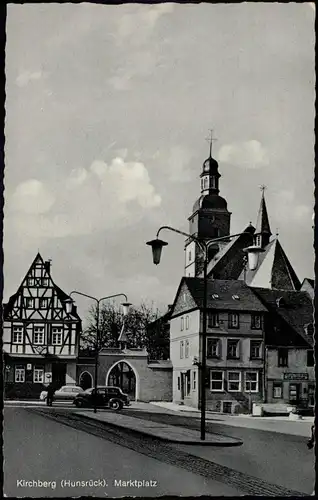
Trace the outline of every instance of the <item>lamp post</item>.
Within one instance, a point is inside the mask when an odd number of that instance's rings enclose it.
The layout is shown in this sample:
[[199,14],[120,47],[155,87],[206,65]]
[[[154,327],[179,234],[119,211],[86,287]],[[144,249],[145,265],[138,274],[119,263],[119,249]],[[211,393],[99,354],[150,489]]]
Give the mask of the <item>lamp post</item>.
[[[157,265],[160,263],[162,248],[169,243],[159,239],[159,235],[162,230],[168,230],[174,232],[191,239],[196,243],[203,253],[204,258],[203,277],[203,315],[202,328],[201,357],[201,362],[198,363],[201,369],[200,375],[201,397],[201,427],[200,434],[201,440],[205,440],[206,402],[205,384],[206,368],[206,343],[207,321],[207,289],[208,281],[207,272],[209,260],[208,251],[209,247],[218,242],[224,241],[244,234],[248,234],[252,237],[251,233],[247,231],[240,233],[212,239],[207,241],[196,236],[190,235],[184,232],[169,226],[160,227],[154,240],[147,242],[147,245],[152,246],[153,259],[153,263]],[[261,247],[255,246],[251,246],[244,249],[244,250],[248,255],[248,261],[250,270],[254,270],[257,268],[259,253],[264,251]]]
[[64,301],[66,308],[66,313],[71,314],[73,309],[74,301],[71,297],[75,294],[80,295],[93,300],[96,302],[96,324],[95,361],[94,389],[95,394],[94,401],[94,413],[98,412],[97,411],[97,397],[96,399],[98,385],[97,381],[98,373],[98,367],[99,345],[99,337],[100,307],[100,303],[105,300],[121,296],[125,298],[125,302],[122,304],[124,317],[128,314],[130,305],[126,295],[122,293],[103,297],[99,299],[78,291],[73,291],[69,294],[69,298]]

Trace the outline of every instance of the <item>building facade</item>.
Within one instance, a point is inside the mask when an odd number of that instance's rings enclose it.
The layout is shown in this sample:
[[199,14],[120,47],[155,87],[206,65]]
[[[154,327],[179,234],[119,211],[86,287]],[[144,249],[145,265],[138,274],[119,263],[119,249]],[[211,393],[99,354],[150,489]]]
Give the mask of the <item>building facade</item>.
[[[205,386],[207,406],[209,410],[230,413],[249,412],[253,402],[261,401],[264,396],[264,318],[267,310],[246,284],[240,281],[210,280],[208,286],[207,334],[205,339],[207,356],[207,370],[205,378]],[[170,354],[173,367],[173,401],[198,408],[201,400],[200,365],[202,358],[202,332],[203,280],[199,278],[182,278],[171,313],[170,328]]]
[[254,288],[254,292],[268,310],[265,321],[265,334],[266,352],[264,363],[266,390],[265,399],[267,403],[281,403],[298,405],[304,408],[314,409],[315,384],[314,347],[313,304],[310,296],[307,292],[299,291],[274,290]]
[[45,384],[52,382],[57,386],[76,383],[76,365],[81,327],[81,321],[74,305],[72,314],[66,314],[64,302],[68,297],[54,282],[51,276],[50,262],[45,262],[39,253],[32,264],[17,291],[4,306],[3,323],[3,345],[5,369],[5,398],[27,398],[38,397]]

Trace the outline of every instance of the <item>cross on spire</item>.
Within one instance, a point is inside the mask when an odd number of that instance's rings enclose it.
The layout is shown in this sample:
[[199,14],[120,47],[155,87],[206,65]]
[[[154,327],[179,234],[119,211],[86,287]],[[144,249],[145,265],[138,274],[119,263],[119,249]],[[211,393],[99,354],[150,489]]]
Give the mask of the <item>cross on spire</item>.
[[264,193],[267,188],[267,186],[265,185],[261,185],[260,188],[261,192],[262,190],[262,195],[264,195]]
[[210,146],[210,157],[212,157],[212,145],[213,141],[216,141],[217,139],[213,137],[213,129],[209,129],[210,135],[210,137],[207,137],[205,140],[209,142]]

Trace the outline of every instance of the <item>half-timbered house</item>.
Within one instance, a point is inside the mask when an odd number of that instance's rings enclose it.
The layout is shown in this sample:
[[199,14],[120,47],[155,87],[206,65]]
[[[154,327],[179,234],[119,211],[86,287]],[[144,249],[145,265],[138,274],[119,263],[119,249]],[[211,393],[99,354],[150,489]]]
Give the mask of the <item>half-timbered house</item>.
[[5,398],[31,398],[38,397],[45,384],[52,382],[57,386],[76,383],[76,362],[78,353],[81,322],[75,306],[71,314],[67,314],[64,301],[69,297],[54,282],[51,276],[50,261],[45,262],[39,253],[38,253],[17,291],[4,306],[3,323],[3,343],[5,370]]

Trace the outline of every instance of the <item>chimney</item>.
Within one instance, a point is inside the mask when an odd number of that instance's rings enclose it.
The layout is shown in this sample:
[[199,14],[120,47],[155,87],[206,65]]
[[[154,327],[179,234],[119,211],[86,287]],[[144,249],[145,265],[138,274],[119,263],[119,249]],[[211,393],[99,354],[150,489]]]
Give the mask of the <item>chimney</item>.
[[49,260],[44,262],[44,266],[46,271],[50,274],[51,263],[52,261],[50,258]]

